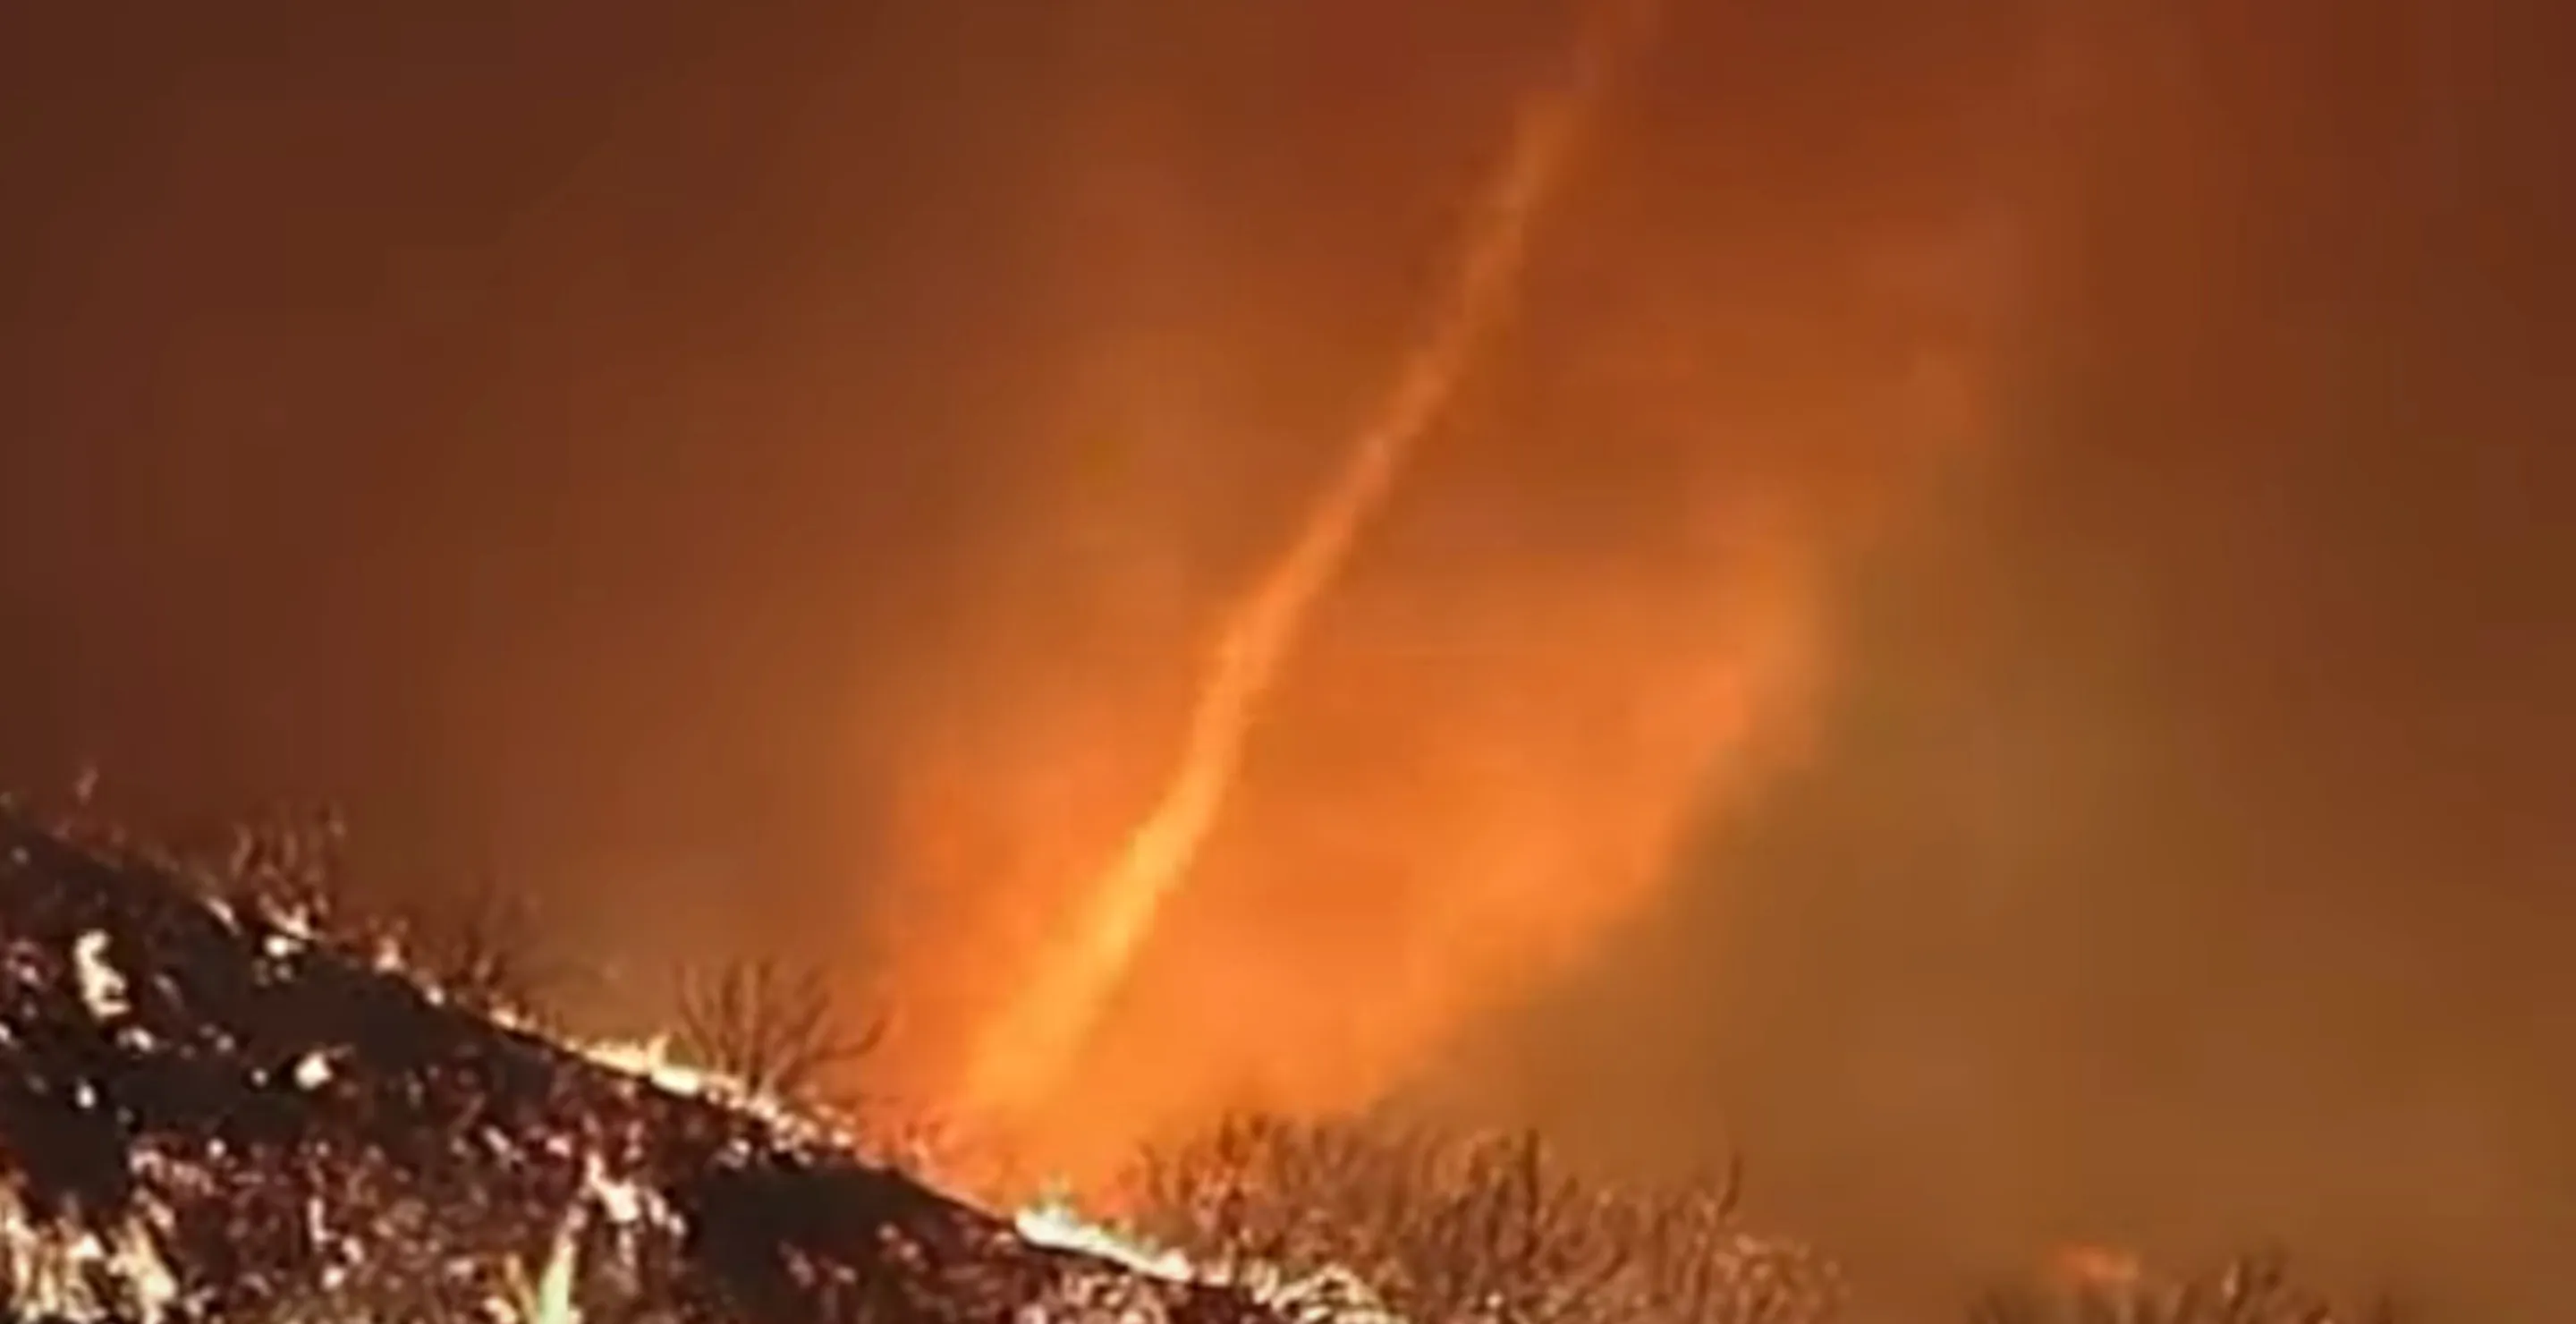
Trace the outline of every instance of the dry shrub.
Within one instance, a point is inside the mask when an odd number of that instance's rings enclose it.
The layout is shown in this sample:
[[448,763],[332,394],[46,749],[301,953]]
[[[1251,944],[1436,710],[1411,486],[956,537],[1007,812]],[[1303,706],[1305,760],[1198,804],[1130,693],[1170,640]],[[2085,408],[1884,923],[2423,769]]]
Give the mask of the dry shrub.
[[397,954],[403,967],[459,1002],[484,1012],[541,1017],[557,992],[580,973],[547,955],[545,920],[532,894],[486,874],[465,888],[417,896],[389,897],[353,877],[346,863],[347,828],[336,810],[278,808],[234,826],[229,853],[217,865],[197,871],[221,897],[271,915],[300,918],[307,926],[351,946]]
[[837,1004],[827,972],[812,968],[789,969],[770,959],[739,961],[681,979],[674,1042],[688,1060],[730,1076],[757,1094],[798,1102],[814,1102],[833,1078],[875,1049],[888,1025],[882,1016],[854,1025]]
[[401,911],[393,920],[415,968],[447,992],[485,1010],[507,1009],[527,1013],[541,1013],[576,972],[548,957],[542,941],[546,927],[529,893],[487,878],[462,893]]
[[1844,1294],[1831,1264],[1803,1247],[1750,1235],[1735,1220],[1741,1170],[1653,1189],[1615,1187],[1586,1179],[1557,1160],[1534,1133],[1456,1136],[1377,1120],[1307,1123],[1253,1116],[1236,1118],[1177,1148],[1149,1152],[1135,1165],[1126,1194],[1138,1234],[1229,1273],[1264,1264],[1298,1275],[1344,1270],[1371,1286],[1391,1309],[1416,1324],[1591,1324],[1651,1320],[1664,1324],[1819,1324],[1836,1316]]

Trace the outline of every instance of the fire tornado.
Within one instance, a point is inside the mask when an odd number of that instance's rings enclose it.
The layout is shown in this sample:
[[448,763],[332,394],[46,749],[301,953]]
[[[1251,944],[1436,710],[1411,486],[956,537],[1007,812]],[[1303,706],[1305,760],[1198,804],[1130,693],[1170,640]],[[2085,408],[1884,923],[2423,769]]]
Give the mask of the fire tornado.
[[1043,1103],[1072,1067],[1169,900],[1185,886],[1239,776],[1250,726],[1319,597],[1327,591],[1487,340],[1507,315],[1538,224],[1562,186],[1569,160],[1620,56],[1645,36],[1655,15],[1656,0],[1604,0],[1586,18],[1568,81],[1534,98],[1523,112],[1509,151],[1468,224],[1450,282],[1381,406],[1367,419],[1295,536],[1224,616],[1189,714],[1179,755],[1162,790],[1105,870],[1076,895],[1074,912],[1020,990],[980,1031],[969,1064],[962,1102],[980,1118],[1007,1123]]

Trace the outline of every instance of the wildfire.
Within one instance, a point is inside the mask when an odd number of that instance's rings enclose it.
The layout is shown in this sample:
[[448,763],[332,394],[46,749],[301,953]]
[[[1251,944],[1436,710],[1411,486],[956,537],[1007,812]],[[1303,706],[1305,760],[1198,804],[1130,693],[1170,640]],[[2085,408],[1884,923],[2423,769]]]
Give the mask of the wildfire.
[[1005,1124],[1045,1100],[1082,1048],[1173,893],[1184,886],[1239,777],[1248,730],[1318,598],[1330,588],[1358,538],[1387,498],[1421,439],[1449,402],[1478,349],[1506,314],[1537,220],[1559,187],[1579,129],[1598,98],[1611,59],[1653,16],[1654,0],[1605,0],[1578,50],[1577,75],[1567,88],[1534,100],[1464,244],[1456,276],[1427,333],[1405,362],[1385,403],[1351,442],[1343,464],[1288,547],[1226,617],[1191,712],[1180,757],[1160,796],[1110,865],[1078,896],[1076,911],[1024,990],[981,1032],[963,1102],[971,1114]]
[[1021,1237],[1034,1244],[1096,1256],[1144,1274],[1176,1282],[1198,1281],[1205,1275],[1188,1257],[1177,1252],[1149,1246],[1112,1228],[1085,1218],[1068,1196],[1059,1193],[1025,1205],[1014,1217],[1014,1227]]
[[1163,1281],[1236,1287],[1283,1318],[1319,1324],[1406,1324],[1357,1273],[1338,1267],[1300,1275],[1271,1264],[1204,1265],[1177,1251],[1148,1244],[1117,1229],[1088,1219],[1067,1196],[1057,1194],[1026,1205],[1013,1219],[1019,1236],[1034,1244],[1089,1255]]
[[[1747,257],[1743,280],[1636,295],[1636,313],[1530,326],[1533,368],[1461,389],[1520,295],[1524,267],[1620,57],[1649,29],[1651,0],[1607,0],[1592,12],[1568,84],[1526,105],[1426,327],[1289,542],[1217,617],[1208,657],[1173,694],[1155,629],[1082,631],[1096,587],[1107,610],[1170,623],[1201,607],[1145,518],[1132,546],[1068,566],[1067,590],[1033,602],[1015,579],[968,605],[995,613],[994,635],[968,634],[907,736],[894,816],[898,885],[876,893],[885,979],[906,1018],[867,1084],[937,1116],[967,1151],[950,1177],[1012,1201],[1043,1175],[1093,1194],[1143,1143],[1174,1139],[1242,1108],[1314,1117],[1367,1107],[1433,1062],[1462,1025],[1575,968],[1660,895],[1695,830],[1797,755],[1829,672],[1832,577],[1984,424],[2001,279],[1908,228],[1893,241],[1940,279],[1842,284],[1877,258],[1877,232],[1817,239],[1814,273]],[[1432,453],[1423,438],[1451,418],[1494,444]],[[1135,502],[1156,510],[1198,494],[1145,480]],[[1125,507],[1092,482],[1061,499]]]

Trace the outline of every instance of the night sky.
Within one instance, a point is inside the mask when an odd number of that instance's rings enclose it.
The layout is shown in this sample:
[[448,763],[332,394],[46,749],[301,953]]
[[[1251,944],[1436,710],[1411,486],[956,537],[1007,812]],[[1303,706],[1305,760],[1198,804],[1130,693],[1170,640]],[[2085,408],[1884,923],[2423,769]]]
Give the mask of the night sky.
[[[1982,444],[1838,570],[1833,685],[1793,766],[1709,815],[1661,902],[1571,978],[1476,1026],[1431,1075],[1497,1117],[1541,1119],[1599,1162],[1649,1168],[1744,1146],[1755,1215],[1843,1253],[1875,1303],[1918,1311],[2067,1240],[2118,1242],[2181,1259],[2277,1237],[2333,1273],[2513,1319],[2547,1315],[2576,1226],[2576,742],[2576,448],[2562,353],[2576,324],[2563,39],[2501,3],[1676,3],[1541,248],[1508,369],[1562,391],[1493,397],[1449,438],[1462,488],[1545,490],[1568,539],[1618,527],[1655,484],[1598,374],[1558,368],[1654,319],[1689,331],[1776,307],[1731,372],[1717,332],[1699,337],[1712,418],[1792,377],[1813,393],[1874,373],[1889,306],[1835,283],[1860,253],[2008,214],[2012,295]],[[635,967],[738,947],[839,956],[886,848],[889,796],[924,714],[973,702],[1081,632],[1086,667],[1168,668],[1185,619],[1225,590],[1385,371],[1510,102],[1568,25],[1542,0],[1403,6],[1342,1],[253,4],[18,4],[0,22],[0,783],[48,790],[99,764],[109,800],[156,824],[210,822],[282,797],[344,804],[362,866],[418,889],[486,872],[544,894],[571,946]],[[1225,421],[1140,441],[1122,409]]]

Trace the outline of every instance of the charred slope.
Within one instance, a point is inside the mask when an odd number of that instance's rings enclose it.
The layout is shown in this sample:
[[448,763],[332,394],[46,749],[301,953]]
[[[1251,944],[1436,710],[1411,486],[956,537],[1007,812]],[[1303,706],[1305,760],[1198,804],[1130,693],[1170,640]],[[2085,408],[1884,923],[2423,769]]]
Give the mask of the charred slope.
[[498,1302],[527,1302],[544,1265],[571,1266],[572,1297],[588,1320],[1003,1320],[1036,1303],[1058,1317],[1116,1305],[1211,1324],[1258,1313],[1234,1294],[1138,1278],[1110,1265],[1024,1243],[1004,1224],[776,1119],[669,1089],[451,1004],[407,975],[310,936],[289,918],[209,899],[166,867],[78,846],[14,815],[0,814],[0,1320],[51,1316],[190,1319],[491,1318]]

